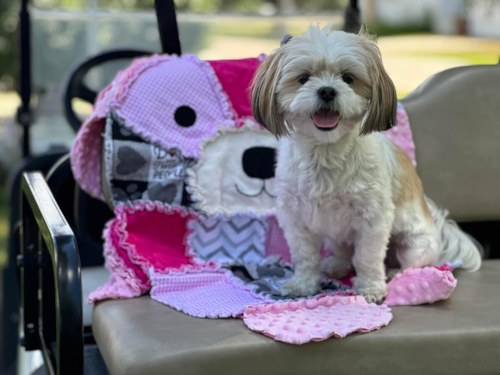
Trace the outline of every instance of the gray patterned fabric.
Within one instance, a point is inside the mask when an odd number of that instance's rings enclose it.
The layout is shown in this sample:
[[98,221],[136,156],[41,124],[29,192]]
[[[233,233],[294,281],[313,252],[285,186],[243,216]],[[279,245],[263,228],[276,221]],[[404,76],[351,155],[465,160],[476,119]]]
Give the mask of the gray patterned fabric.
[[104,190],[109,192],[108,200],[114,205],[118,202],[141,200],[160,201],[172,205],[180,205],[189,206],[191,202],[189,195],[185,190],[186,169],[195,164],[196,159],[184,158],[177,149],[166,150],[148,142],[125,127],[124,121],[114,111],[110,110],[106,124],[104,156],[103,164],[105,171],[103,176]]
[[244,262],[259,262],[264,258],[265,250],[265,244],[267,225],[265,217],[253,217],[238,214],[230,217],[220,216],[213,216],[199,220],[192,220],[189,225],[191,230],[191,234],[188,238],[188,243],[191,248],[199,257],[205,261],[218,261],[224,263],[232,263],[236,260]]
[[[279,291],[280,286],[290,279],[294,275],[293,267],[282,260],[277,256],[270,256],[259,263],[239,262],[231,266],[227,267],[235,276],[239,278],[247,284],[256,286],[255,291],[270,299],[277,300],[296,298],[298,296],[292,296],[282,297]],[[322,281],[319,293],[344,293],[348,296],[354,293],[348,286],[340,284],[337,280],[325,280]]]

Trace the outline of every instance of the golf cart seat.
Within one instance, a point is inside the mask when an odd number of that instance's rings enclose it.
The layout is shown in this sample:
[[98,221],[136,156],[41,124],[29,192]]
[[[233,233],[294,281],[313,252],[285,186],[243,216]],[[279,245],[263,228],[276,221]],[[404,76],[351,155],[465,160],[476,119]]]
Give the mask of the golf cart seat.
[[[23,210],[32,212],[23,214],[24,288],[24,327],[26,348],[38,349],[42,346],[48,373],[55,362],[55,374],[80,374],[89,345],[104,359],[104,369],[85,368],[85,373],[138,374],[318,374],[323,373],[356,374],[492,374],[500,369],[498,350],[500,342],[500,298],[495,298],[500,282],[500,260],[487,260],[477,273],[457,272],[458,286],[449,300],[426,306],[393,307],[394,318],[389,326],[368,335],[354,334],[344,339],[331,339],[298,347],[277,342],[247,329],[241,319],[199,319],[190,317],[152,300],[148,295],[128,300],[102,301],[93,308],[92,335],[83,330],[85,313],[81,308],[86,302],[85,291],[89,274],[78,262],[78,249],[81,256],[97,245],[85,241],[96,216],[94,200],[75,188],[69,197],[75,206],[56,208],[64,198],[64,192],[52,199],[48,186],[55,192],[50,183],[46,184],[40,175],[27,174],[23,181]],[[475,66],[448,70],[433,77],[402,101],[408,113],[415,139],[418,168],[427,194],[441,206],[450,209],[452,217],[460,221],[463,227],[480,241],[488,257],[498,257],[498,222],[500,215],[498,163],[500,152],[494,142],[500,137],[499,106],[500,66]],[[54,289],[49,268],[56,269],[57,295],[42,302],[42,325],[38,326],[37,267],[43,269],[42,292]],[[74,216],[76,237],[64,217]],[[39,226],[43,241],[39,241],[34,225]],[[47,343],[55,343],[51,352],[43,349]],[[68,165],[59,164],[58,170],[69,169]],[[52,267],[46,256],[49,252],[52,257]],[[42,249],[41,255],[36,253],[39,245]],[[99,281],[90,274],[91,281]]]
[[[249,330],[240,319],[200,319],[191,317],[152,300],[148,295],[136,299],[103,301],[95,305],[93,315],[93,330],[95,339],[110,373],[124,375],[185,374],[320,374],[333,372],[340,374],[490,374],[500,370],[500,320],[498,291],[500,287],[500,260],[486,260],[477,273],[457,272],[458,285],[450,299],[430,305],[393,308],[394,319],[388,327],[366,335],[358,334],[342,339],[332,339],[299,347],[278,342]],[[500,149],[497,145],[500,134],[498,123],[500,116],[500,65],[492,66],[474,66],[452,69],[435,75],[402,101],[408,113],[415,139],[418,170],[428,195],[440,205],[450,209],[452,217],[463,222],[500,220],[499,169]],[[500,249],[487,249],[492,253]]]

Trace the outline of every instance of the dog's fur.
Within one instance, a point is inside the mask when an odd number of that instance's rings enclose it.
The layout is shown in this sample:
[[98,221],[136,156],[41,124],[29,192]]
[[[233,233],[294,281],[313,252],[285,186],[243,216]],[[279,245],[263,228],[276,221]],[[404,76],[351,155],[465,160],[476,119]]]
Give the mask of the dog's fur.
[[[456,260],[460,255],[464,269],[475,270],[479,268],[481,259],[478,249],[466,235],[424,196],[422,185],[408,156],[380,132],[396,124],[397,99],[394,86],[383,66],[380,51],[373,38],[364,27],[359,35],[310,27],[304,35],[289,39],[266,59],[256,74],[253,91],[253,110],[256,120],[280,138],[277,165],[277,215],[290,248],[295,268],[295,276],[281,288],[282,293],[288,295],[310,295],[317,292],[322,271],[335,278],[342,278],[355,268],[354,290],[372,302],[380,302],[386,296],[386,276],[384,260],[393,268],[425,267],[440,262]],[[312,115],[324,108],[340,113],[340,119],[336,127],[329,131],[322,131],[316,127]],[[334,242],[334,256],[327,258],[322,265],[319,250],[325,237]],[[335,99],[327,104],[318,97],[318,90],[326,86],[333,87],[336,92]],[[348,83],[342,79],[348,73],[354,80]],[[305,74],[309,76],[306,83],[298,81]]]

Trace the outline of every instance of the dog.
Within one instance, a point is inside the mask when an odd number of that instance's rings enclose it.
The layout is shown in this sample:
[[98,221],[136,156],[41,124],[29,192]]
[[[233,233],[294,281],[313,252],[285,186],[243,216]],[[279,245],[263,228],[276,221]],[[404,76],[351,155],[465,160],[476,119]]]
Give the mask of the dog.
[[[401,149],[380,133],[396,125],[397,100],[395,87],[384,67],[375,38],[364,25],[358,35],[312,26],[302,35],[288,39],[263,62],[255,76],[252,95],[252,108],[255,120],[279,138],[276,174],[277,216],[290,249],[295,271],[294,277],[280,288],[283,295],[306,296],[316,294],[323,273],[339,280],[354,270],[353,289],[369,302],[381,303],[387,292],[386,265],[390,274],[412,267],[422,267],[461,259],[463,268],[473,271],[480,267],[482,255],[473,241],[450,220],[446,219],[447,211],[440,209],[424,195],[422,184],[410,159]],[[320,249],[325,238],[333,244],[333,255],[321,262]]]

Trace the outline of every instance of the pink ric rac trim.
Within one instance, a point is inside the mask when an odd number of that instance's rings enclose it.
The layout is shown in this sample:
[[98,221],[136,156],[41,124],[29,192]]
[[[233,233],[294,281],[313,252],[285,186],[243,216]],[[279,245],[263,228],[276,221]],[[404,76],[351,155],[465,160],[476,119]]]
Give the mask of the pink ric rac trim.
[[[171,206],[158,201],[153,202],[149,201],[136,201],[131,205],[122,203],[116,206],[115,211],[116,219],[118,224],[116,230],[119,237],[120,247],[126,251],[133,263],[137,264],[145,274],[149,275],[150,269],[154,268],[152,264],[137,253],[134,245],[128,242],[127,221],[128,215],[141,211],[156,211],[161,213],[170,214],[174,213],[179,214],[183,217],[199,218],[194,212],[177,206]],[[187,238],[190,233],[187,227],[183,242],[186,247],[185,255],[194,264],[183,265],[178,268],[167,268],[160,270],[156,269],[155,271],[162,274],[194,272],[204,272],[205,270],[212,271],[216,270],[221,266],[216,262],[206,262],[202,263],[195,259],[196,254],[187,244]]]

